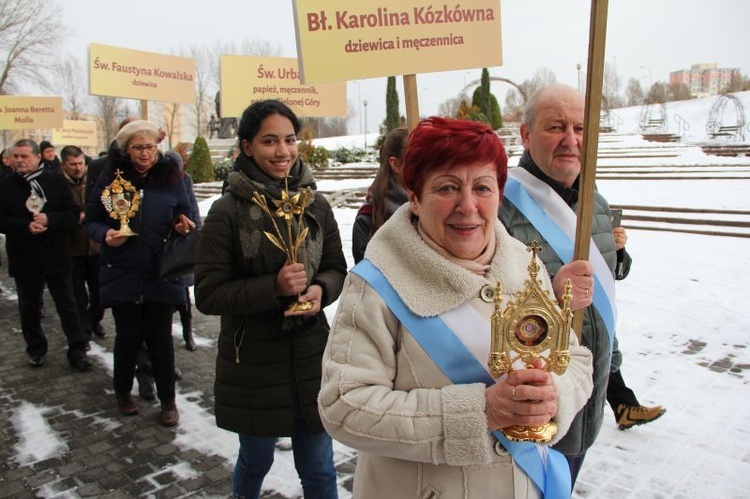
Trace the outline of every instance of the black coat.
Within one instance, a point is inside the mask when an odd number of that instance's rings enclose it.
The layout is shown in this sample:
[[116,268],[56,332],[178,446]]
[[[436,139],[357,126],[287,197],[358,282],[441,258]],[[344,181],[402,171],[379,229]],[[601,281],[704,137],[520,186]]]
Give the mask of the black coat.
[[30,184],[21,176],[14,173],[0,176],[0,233],[6,234],[6,250],[8,255],[9,275],[13,277],[19,277],[25,274],[47,275],[71,271],[71,262],[67,232],[73,230],[76,226],[80,210],[75,202],[65,179],[62,175],[44,169],[42,175],[36,179],[44,191],[47,200],[42,210],[48,216],[49,222],[48,231],[33,236],[29,231],[29,225],[33,217],[24,204],[31,194]]
[[[156,252],[171,229],[176,218],[182,214],[190,216],[191,208],[179,167],[175,161],[168,157],[161,157],[156,164],[145,176],[138,175],[128,159],[118,156],[109,160],[88,199],[84,227],[89,237],[95,241],[101,243],[100,264],[101,303],[106,307],[118,303],[138,303],[144,300],[178,305],[184,303],[184,285],[181,279],[159,282]],[[119,229],[119,221],[110,217],[100,199],[103,188],[111,183],[118,168],[125,179],[131,182],[136,189],[142,192],[141,205],[134,218],[128,224],[139,235],[131,237],[120,247],[111,247],[104,242],[108,229]]]
[[[306,212],[310,234],[302,250],[314,271],[307,271],[312,283],[323,287],[323,301],[320,313],[288,327],[283,314],[290,300],[277,297],[274,291],[276,276],[285,261],[284,253],[270,243],[262,231],[274,232],[271,221],[250,202],[254,189],[244,173],[232,172],[228,192],[213,204],[204,222],[197,254],[195,297],[196,306],[202,313],[222,316],[216,365],[215,410],[217,424],[220,428],[246,435],[259,436],[287,436],[293,434],[296,420],[302,417],[312,432],[323,431],[317,408],[317,398],[320,388],[322,354],[326,344],[329,328],[322,308],[334,302],[341,292],[346,272],[346,265],[337,224],[330,206],[321,194],[317,194]],[[305,166],[308,179],[313,178]]]

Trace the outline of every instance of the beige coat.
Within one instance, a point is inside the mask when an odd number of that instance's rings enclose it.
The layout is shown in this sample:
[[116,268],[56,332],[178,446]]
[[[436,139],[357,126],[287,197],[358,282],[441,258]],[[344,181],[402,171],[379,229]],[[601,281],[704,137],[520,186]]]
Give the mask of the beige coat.
[[[333,437],[348,446],[360,450],[354,482],[354,498],[433,498],[454,499],[539,497],[533,484],[508,456],[494,452],[494,439],[486,428],[484,384],[452,385],[393,314],[378,294],[358,275],[348,274],[323,359],[323,375],[319,404],[323,424]],[[409,220],[408,205],[404,205],[374,236],[365,255],[380,269],[408,307],[420,317],[434,316],[453,309],[466,301],[488,318],[494,306],[478,297],[482,286],[501,280],[504,293],[510,294],[522,289],[527,273],[529,254],[523,245],[508,235],[500,223],[496,224],[497,250],[487,277],[475,275],[441,257],[423,242]],[[560,430],[553,443],[565,433],[577,411],[584,405],[592,390],[590,351],[578,345],[571,332],[571,362],[565,374],[554,378],[558,393],[558,412],[555,419]],[[550,287],[545,270],[540,273],[546,288]],[[489,351],[489,334],[485,341]]]

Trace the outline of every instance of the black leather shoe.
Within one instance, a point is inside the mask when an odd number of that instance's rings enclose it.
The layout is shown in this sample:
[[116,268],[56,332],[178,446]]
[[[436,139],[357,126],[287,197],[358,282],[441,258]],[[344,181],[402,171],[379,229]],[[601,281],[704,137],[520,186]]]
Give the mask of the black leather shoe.
[[83,355],[70,360],[70,366],[74,369],[78,371],[83,372],[90,370],[93,364],[85,355]]
[[185,335],[184,337],[185,343],[185,348],[189,351],[195,351],[197,347],[191,332],[189,335]]
[[93,324],[92,329],[93,334],[98,338],[102,338],[106,337],[106,333],[103,328],[100,322],[95,324]]
[[41,367],[44,365],[45,359],[43,355],[39,355],[37,356],[31,356],[28,361],[29,365],[33,367]]

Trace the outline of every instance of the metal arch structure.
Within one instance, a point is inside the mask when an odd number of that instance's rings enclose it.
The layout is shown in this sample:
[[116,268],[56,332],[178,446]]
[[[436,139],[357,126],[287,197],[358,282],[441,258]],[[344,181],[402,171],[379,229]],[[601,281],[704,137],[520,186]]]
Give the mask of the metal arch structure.
[[[743,141],[745,138],[745,129],[747,125],[743,104],[735,95],[727,93],[720,96],[711,108],[706,126],[707,138],[716,140]],[[734,120],[730,119],[732,110],[734,111]]]
[[666,105],[665,101],[657,101],[653,102],[648,98],[646,98],[640,112],[639,119],[639,126],[642,132],[647,134],[652,133],[666,133],[668,126],[668,119]]
[[[525,104],[527,100],[526,92],[517,84],[513,81],[509,79],[500,77],[490,76],[490,82],[494,81],[503,82],[509,84],[517,90],[521,96],[523,100],[523,104]],[[481,79],[477,79],[469,83],[461,90],[461,94],[469,95],[468,90],[473,87],[481,84]]]

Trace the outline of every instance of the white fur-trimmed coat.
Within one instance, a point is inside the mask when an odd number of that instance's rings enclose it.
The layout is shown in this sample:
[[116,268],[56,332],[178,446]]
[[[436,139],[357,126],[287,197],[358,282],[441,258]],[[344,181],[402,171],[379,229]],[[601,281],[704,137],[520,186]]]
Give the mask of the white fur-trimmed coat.
[[[360,451],[354,481],[354,498],[501,498],[538,497],[532,483],[507,455],[498,455],[494,450],[494,439],[488,431],[485,413],[485,384],[452,385],[386,305],[380,296],[358,275],[350,273],[346,279],[323,359],[323,373],[319,404],[323,424],[334,439]],[[467,301],[482,315],[489,318],[495,306],[482,300],[479,294],[482,287],[500,280],[506,297],[520,290],[528,276],[529,255],[524,245],[511,237],[500,223],[496,223],[497,248],[487,277],[476,275],[442,257],[424,243],[409,220],[409,206],[405,203],[376,234],[368,245],[365,257],[380,269],[407,306],[420,317],[434,316],[453,309]],[[585,404],[592,390],[591,354],[571,334],[569,367],[563,376],[553,375],[558,392],[558,412],[555,418],[559,431],[553,443],[565,433],[577,411]],[[539,273],[547,288],[551,289],[545,270]],[[490,337],[487,332],[486,344],[489,352]]]

